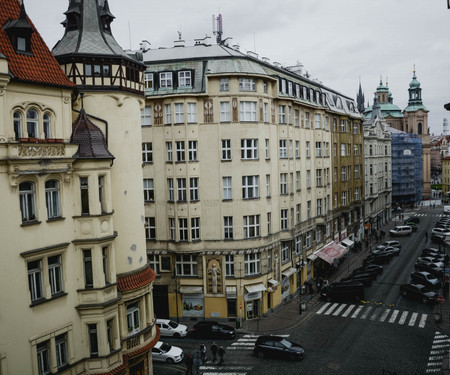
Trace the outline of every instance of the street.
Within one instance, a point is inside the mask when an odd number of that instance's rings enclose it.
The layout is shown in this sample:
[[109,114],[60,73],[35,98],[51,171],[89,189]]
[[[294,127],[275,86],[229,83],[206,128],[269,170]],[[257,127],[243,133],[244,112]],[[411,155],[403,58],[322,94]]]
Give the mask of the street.
[[[399,240],[402,246],[400,254],[384,267],[384,271],[371,286],[365,288],[366,300],[361,303],[343,303],[321,302],[308,312],[310,318],[287,332],[276,332],[305,347],[305,359],[299,362],[255,358],[252,353],[253,345],[258,335],[254,334],[239,334],[233,342],[220,342],[226,349],[225,364],[221,366],[208,362],[200,367],[200,374],[263,374],[269,370],[271,374],[312,374],[316,375],[341,374],[351,375],[368,374],[413,374],[440,373],[440,366],[444,355],[449,349],[449,337],[435,328],[435,307],[404,298],[399,291],[399,286],[408,282],[416,260],[424,247],[439,247],[425,237],[425,231],[429,233],[442,213],[442,209],[425,207],[415,213],[421,219],[417,231],[410,236],[395,238]],[[197,351],[200,341],[186,338],[181,340],[167,339],[170,343],[181,347],[188,353]],[[205,343],[209,349],[210,343],[207,339]],[[155,370],[155,374],[164,374]]]

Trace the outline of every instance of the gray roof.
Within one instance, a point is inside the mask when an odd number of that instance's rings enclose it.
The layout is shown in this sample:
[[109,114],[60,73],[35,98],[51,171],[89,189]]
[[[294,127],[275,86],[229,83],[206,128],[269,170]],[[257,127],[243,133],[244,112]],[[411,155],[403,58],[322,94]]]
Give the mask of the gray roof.
[[113,36],[103,31],[100,26],[99,17],[99,12],[104,3],[104,0],[83,0],[83,7],[81,25],[80,29],[68,31],[64,34],[63,38],[56,44],[52,51],[55,57],[74,54],[119,57],[123,57],[128,60],[132,59],[124,51],[115,40]]

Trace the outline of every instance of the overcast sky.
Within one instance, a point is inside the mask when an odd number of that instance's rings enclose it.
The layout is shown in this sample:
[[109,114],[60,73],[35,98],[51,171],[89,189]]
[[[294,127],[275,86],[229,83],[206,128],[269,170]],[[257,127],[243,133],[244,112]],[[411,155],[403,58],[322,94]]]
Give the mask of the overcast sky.
[[[423,102],[429,111],[429,125],[433,134],[441,134],[443,130],[443,118],[450,118],[450,113],[443,108],[444,104],[450,102],[450,11],[447,7],[447,0],[287,0],[280,1],[254,0],[168,0],[160,1],[138,0],[109,0],[110,10],[116,18],[111,26],[114,37],[124,49],[138,49],[141,40],[149,40],[151,48],[172,47],[180,32],[187,45],[193,45],[194,39],[212,35],[212,16],[221,13],[223,18],[223,37],[233,37],[233,44],[239,44],[242,52],[252,51],[288,67],[300,62],[309,73],[325,85],[355,99],[360,82],[367,102],[373,103],[374,93],[382,77],[383,83],[387,81],[396,105],[402,110],[407,106],[409,85],[415,65],[417,78],[421,84]],[[55,0],[33,1],[25,0],[27,13],[50,48],[63,36],[64,30],[60,23],[65,19],[64,13],[68,8],[68,0]]]

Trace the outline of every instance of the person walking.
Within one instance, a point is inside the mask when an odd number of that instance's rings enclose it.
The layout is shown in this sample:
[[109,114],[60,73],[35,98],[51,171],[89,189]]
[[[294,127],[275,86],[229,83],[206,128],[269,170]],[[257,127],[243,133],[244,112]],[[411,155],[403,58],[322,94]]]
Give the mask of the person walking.
[[217,357],[218,349],[217,343],[213,342],[210,349],[211,349],[212,354],[213,358],[213,362],[215,362]]
[[186,371],[186,375],[192,375],[193,373],[193,358],[191,354],[188,354],[186,358],[186,367],[187,367]]
[[200,350],[201,358],[202,362],[206,362],[207,356],[207,351],[206,347],[204,343],[201,343],[200,346]]
[[225,348],[224,350],[223,346],[220,346],[218,350],[218,354],[220,359],[219,361],[219,365],[223,364],[224,360],[223,358],[225,353]]

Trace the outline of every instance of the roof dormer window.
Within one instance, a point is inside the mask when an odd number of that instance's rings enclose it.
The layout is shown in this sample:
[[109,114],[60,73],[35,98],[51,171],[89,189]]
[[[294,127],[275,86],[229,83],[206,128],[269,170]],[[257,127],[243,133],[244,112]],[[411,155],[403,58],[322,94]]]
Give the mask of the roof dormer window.
[[27,17],[23,3],[22,2],[20,14],[18,19],[9,20],[4,24],[3,28],[6,32],[11,43],[14,49],[18,53],[31,53],[31,38],[33,31],[32,27],[28,21]]

